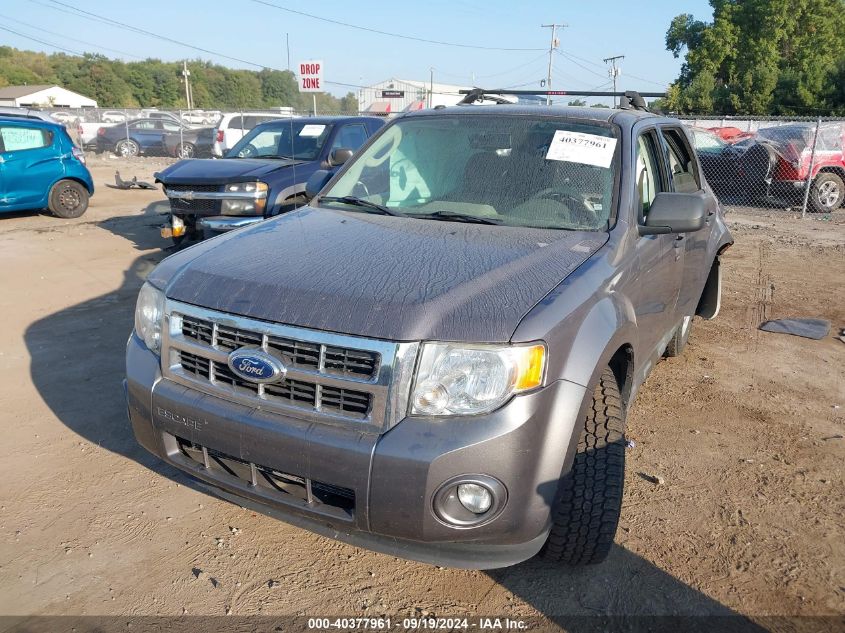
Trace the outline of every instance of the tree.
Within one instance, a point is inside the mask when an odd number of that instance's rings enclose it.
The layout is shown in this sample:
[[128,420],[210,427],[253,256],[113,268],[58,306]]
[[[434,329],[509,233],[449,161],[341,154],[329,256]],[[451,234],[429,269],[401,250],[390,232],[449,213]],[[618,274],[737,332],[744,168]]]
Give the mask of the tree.
[[567,105],[570,106],[579,107],[583,107],[587,106],[587,101],[582,99],[575,99],[570,101],[569,101]]
[[681,72],[666,100],[669,109],[682,112],[731,114],[817,114],[831,113],[844,105],[835,90],[839,65],[845,54],[845,0],[770,0],[764,1],[710,0],[713,11],[713,22],[705,23],[688,14],[677,15],[671,22],[666,34],[666,48],[676,57],[685,56]]

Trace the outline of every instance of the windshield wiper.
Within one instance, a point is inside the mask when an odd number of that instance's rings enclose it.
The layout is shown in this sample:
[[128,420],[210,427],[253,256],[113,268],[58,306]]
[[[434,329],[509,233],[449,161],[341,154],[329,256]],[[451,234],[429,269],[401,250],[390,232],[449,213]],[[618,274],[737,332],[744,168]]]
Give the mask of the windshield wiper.
[[338,202],[367,209],[373,212],[386,215],[401,217],[405,217],[405,214],[396,212],[385,206],[359,198],[352,196],[342,196],[338,197],[326,196],[321,196],[318,202]]
[[450,221],[495,225],[502,225],[503,221],[499,219],[447,211],[438,211],[430,214],[407,214],[412,217],[422,219],[426,219]]

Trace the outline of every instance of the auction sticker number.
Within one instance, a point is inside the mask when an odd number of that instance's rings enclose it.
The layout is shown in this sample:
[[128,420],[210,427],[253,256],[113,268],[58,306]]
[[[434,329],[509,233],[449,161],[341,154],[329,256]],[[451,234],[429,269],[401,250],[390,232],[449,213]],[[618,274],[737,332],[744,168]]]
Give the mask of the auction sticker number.
[[579,163],[605,168],[609,168],[611,164],[616,145],[618,139],[585,133],[557,130],[555,133],[545,159],[552,160]]

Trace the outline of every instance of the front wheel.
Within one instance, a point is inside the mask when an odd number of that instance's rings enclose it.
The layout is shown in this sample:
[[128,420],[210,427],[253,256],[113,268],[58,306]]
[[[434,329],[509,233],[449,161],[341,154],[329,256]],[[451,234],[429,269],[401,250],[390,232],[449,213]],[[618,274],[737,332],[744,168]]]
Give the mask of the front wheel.
[[624,480],[625,444],[625,412],[618,383],[611,369],[607,367],[603,371],[593,392],[592,403],[582,427],[575,457],[571,470],[561,478],[552,511],[552,528],[541,554],[544,558],[570,565],[582,565],[602,562],[608,555],[613,542],[621,510]]
[[48,199],[48,207],[51,212],[58,217],[66,219],[79,218],[87,209],[90,197],[87,189],[78,182],[70,180],[61,180],[52,187]]
[[818,213],[829,213],[834,211],[841,206],[845,197],[845,185],[841,177],[833,173],[826,172],[818,175],[812,184],[810,194],[811,209]]

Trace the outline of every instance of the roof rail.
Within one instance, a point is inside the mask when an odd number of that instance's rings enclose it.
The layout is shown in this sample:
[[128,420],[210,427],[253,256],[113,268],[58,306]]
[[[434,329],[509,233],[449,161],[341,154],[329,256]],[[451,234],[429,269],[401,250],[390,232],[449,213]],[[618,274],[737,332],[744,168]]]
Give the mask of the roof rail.
[[509,95],[518,96],[523,95],[546,96],[581,96],[604,97],[620,97],[619,108],[648,111],[644,97],[664,98],[666,93],[629,91],[621,92],[551,90],[521,90],[473,88],[459,90],[459,94],[465,95],[458,105],[471,104],[481,100],[490,100],[500,103],[512,103],[498,95]]

